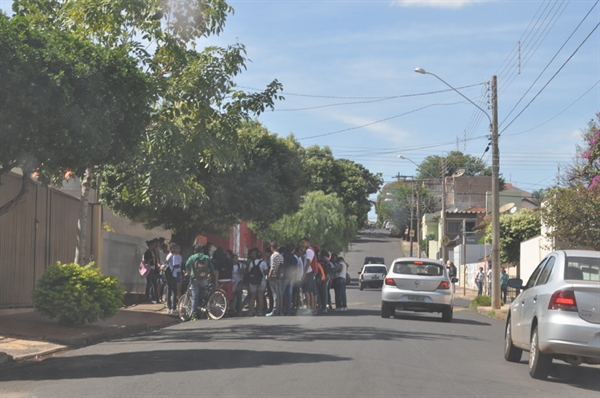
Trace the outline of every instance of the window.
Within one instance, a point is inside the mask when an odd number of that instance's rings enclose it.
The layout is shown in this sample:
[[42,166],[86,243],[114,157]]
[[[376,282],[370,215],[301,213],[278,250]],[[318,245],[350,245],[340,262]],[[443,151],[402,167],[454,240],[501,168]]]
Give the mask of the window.
[[386,267],[382,266],[365,266],[363,273],[370,273],[375,274],[380,273],[378,274],[383,274],[387,273],[387,271]]
[[556,259],[555,257],[550,257],[547,262],[538,279],[537,283],[535,284],[536,286],[546,284],[552,272]]
[[433,263],[426,263],[422,261],[418,261],[419,265],[412,262],[398,262],[394,264],[393,272],[398,274],[402,274],[426,276],[442,276],[444,273],[444,268],[441,264]]
[[565,269],[565,279],[571,280],[600,281],[600,258],[586,257],[568,257]]
[[[462,221],[458,221],[454,220],[456,221],[448,221],[447,224],[447,233],[456,234],[461,234],[462,232]],[[476,222],[472,221],[466,221],[465,223],[466,231],[471,233],[476,224]]]
[[530,288],[534,286],[537,279],[547,260],[548,259],[544,259],[536,268],[530,277],[526,285],[526,288]]

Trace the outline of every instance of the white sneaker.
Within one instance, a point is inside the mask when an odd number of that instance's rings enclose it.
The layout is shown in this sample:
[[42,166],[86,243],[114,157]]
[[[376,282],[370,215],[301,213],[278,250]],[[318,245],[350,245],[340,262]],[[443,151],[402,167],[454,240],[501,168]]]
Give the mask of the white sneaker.
[[167,314],[168,315],[172,315],[173,313],[171,309],[168,309]]
[[345,307],[341,309],[343,310],[342,311],[346,312],[349,310],[347,309],[349,308]]

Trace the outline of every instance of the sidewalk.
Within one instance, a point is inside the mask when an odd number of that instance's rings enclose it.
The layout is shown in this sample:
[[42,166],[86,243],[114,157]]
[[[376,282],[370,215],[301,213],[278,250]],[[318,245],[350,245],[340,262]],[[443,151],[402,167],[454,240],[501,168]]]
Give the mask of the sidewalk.
[[[510,307],[510,303],[504,305],[499,309],[495,310],[490,306],[481,306],[477,308],[477,313],[500,320],[505,321]],[[455,298],[471,301],[478,295],[476,290],[457,286],[455,293]]]
[[177,317],[166,315],[164,304],[139,304],[120,310],[118,314],[111,318],[90,325],[76,326],[70,326],[60,325],[56,320],[52,320],[31,309],[19,310],[0,310],[0,365],[15,361],[36,360],[60,351],[88,345],[106,340],[129,335],[147,330],[165,327],[179,322]]

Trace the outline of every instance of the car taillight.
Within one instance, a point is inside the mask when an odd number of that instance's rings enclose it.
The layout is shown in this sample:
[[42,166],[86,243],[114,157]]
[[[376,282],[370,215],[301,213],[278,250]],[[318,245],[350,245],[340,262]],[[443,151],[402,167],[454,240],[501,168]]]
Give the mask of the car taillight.
[[553,310],[576,311],[578,310],[574,292],[573,290],[560,290],[553,293],[549,304],[548,309]]
[[391,286],[395,286],[396,285],[394,279],[392,278],[386,278],[385,281],[385,285]]
[[437,289],[449,289],[450,287],[450,282],[446,281],[442,281],[439,285]]
[[361,273],[360,278],[360,280],[364,280],[364,274]]

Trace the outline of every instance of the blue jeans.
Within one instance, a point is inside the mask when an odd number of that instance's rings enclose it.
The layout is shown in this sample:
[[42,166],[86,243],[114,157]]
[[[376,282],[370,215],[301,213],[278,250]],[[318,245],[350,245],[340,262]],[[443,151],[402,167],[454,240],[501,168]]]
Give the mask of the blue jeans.
[[285,315],[290,315],[291,311],[292,299],[292,290],[293,292],[294,281],[290,279],[283,279],[280,286],[281,302],[281,312]]
[[199,304],[200,298],[203,298],[208,282],[205,278],[200,280],[191,280],[190,282],[192,286],[192,291],[191,289],[192,297],[192,317],[199,317],[197,312]]
[[335,284],[335,295],[336,309],[341,308],[347,308],[346,291],[346,277],[337,277]]
[[483,292],[483,282],[479,281],[476,282],[478,289],[478,296],[481,296]]
[[321,281],[317,283],[318,291],[318,303],[321,309],[324,310],[327,308],[328,300],[328,292],[327,285],[328,287],[328,282],[327,280],[325,281]]

